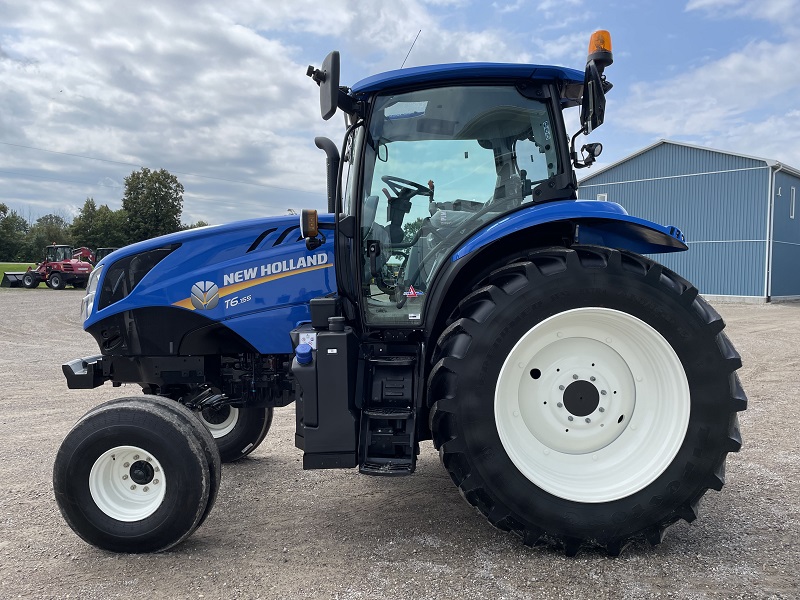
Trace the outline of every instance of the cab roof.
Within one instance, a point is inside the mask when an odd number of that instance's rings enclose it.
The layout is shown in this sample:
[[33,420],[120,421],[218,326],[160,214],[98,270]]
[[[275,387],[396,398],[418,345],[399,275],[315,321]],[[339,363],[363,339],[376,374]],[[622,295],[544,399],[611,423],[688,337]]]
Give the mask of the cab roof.
[[389,71],[368,77],[356,83],[351,89],[353,94],[357,96],[401,87],[452,82],[462,82],[519,79],[535,81],[561,81],[568,84],[583,84],[584,75],[581,71],[563,67],[529,64],[483,63],[475,62],[432,65]]

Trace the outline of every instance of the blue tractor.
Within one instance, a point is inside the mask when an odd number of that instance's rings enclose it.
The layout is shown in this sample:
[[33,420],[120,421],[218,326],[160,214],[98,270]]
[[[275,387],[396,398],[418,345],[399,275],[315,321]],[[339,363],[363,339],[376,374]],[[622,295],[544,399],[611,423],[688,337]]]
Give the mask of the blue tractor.
[[[741,448],[737,415],[747,404],[736,373],[741,359],[723,332],[724,322],[688,281],[644,255],[687,250],[681,230],[634,217],[614,202],[577,201],[576,169],[591,165],[602,146],[575,143],[603,123],[612,45],[606,31],[592,36],[586,71],[541,65],[468,63],[410,68],[372,76],[349,88],[339,86],[339,53],[307,72],[319,86],[323,119],[344,111],[347,126],[341,153],[329,139],[315,140],[328,158],[328,214],[307,209],[298,217],[270,217],[176,233],[125,247],[104,258],[92,272],[82,307],[85,330],[96,339],[101,353],[62,366],[70,389],[90,389],[107,382],[140,384],[145,394],[104,403],[82,417],[62,442],[54,467],[54,492],[65,521],[88,543],[117,552],[159,552],[184,540],[209,515],[220,483],[220,463],[239,459],[256,449],[268,433],[274,408],[296,403],[296,444],[303,452],[303,469],[354,468],[369,476],[412,475],[421,443],[430,439],[463,497],[500,529],[516,532],[526,546],[544,542],[573,555],[587,545],[618,555],[632,539],[659,543],[667,527],[680,519],[693,520],[704,492],[723,487],[726,455]],[[580,129],[570,140],[561,111],[576,106],[580,112]]]

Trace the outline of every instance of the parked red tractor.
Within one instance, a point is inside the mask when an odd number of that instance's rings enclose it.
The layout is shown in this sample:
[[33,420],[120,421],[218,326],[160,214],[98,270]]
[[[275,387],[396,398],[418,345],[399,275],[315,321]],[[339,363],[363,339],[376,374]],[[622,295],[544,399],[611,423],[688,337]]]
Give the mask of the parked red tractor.
[[30,267],[24,272],[5,272],[2,282],[2,287],[15,287],[36,288],[43,281],[50,287],[54,289],[64,289],[68,283],[77,288],[85,288],[93,264],[80,259],[85,257],[90,261],[94,258],[94,254],[87,248],[81,248],[74,251],[70,246],[53,244],[46,247],[43,261],[37,264],[36,268]]

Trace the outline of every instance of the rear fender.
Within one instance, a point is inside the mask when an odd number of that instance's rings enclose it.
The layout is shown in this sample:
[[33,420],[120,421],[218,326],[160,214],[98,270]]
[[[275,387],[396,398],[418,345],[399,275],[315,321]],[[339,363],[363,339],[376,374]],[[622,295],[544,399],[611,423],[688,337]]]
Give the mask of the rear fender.
[[664,226],[628,215],[619,204],[601,201],[564,201],[526,208],[494,222],[474,234],[460,246],[438,273],[428,292],[425,313],[429,317],[426,321],[425,330],[429,352],[434,348],[438,335],[449,323],[449,318],[462,298],[499,265],[524,257],[533,249],[549,246],[569,246],[576,243],[598,245],[645,254],[682,251],[687,249],[683,234],[675,227]]
[[[555,202],[527,208],[508,215],[475,233],[455,251],[452,257],[453,262],[463,259],[479,249],[505,237],[527,229],[533,232],[539,226],[558,223],[569,224],[572,229],[570,243],[592,244],[627,250],[641,254],[653,254],[687,250],[683,233],[676,227],[663,225],[629,215],[622,206],[611,201],[573,201]],[[539,246],[534,234],[531,240],[531,246]]]

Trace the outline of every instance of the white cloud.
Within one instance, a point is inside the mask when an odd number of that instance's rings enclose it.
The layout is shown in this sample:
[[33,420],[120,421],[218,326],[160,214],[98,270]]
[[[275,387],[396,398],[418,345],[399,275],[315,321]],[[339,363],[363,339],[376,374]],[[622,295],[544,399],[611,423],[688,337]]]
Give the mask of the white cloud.
[[493,2],[492,5],[496,12],[503,14],[515,12],[519,11],[524,5],[524,0],[516,0],[513,2],[502,3],[498,2]]
[[[250,182],[255,186],[228,186],[227,195],[240,198],[236,204],[248,217],[286,206],[285,194],[274,188],[257,187],[281,183],[283,187],[316,192],[299,196],[316,207],[324,203],[325,178],[321,168],[309,168],[299,176],[300,165],[313,164],[321,152],[313,147],[313,135],[332,129],[321,123],[316,106],[316,88],[305,77],[305,64],[296,61],[296,47],[262,35],[211,8],[198,6],[194,18],[187,20],[183,3],[167,2],[154,7],[116,6],[113,11],[98,4],[59,6],[31,2],[27,10],[20,10],[0,43],[3,49],[0,70],[4,83],[0,96],[4,109],[1,141],[168,170]],[[30,172],[28,179],[3,185],[4,198],[31,206],[41,206],[41,197],[49,193],[41,178],[60,179],[65,188],[58,195],[94,196],[117,207],[120,189],[94,183],[108,179],[119,182],[135,167],[84,160],[4,146],[0,158],[0,171]],[[179,175],[187,190],[186,213],[191,213],[192,190],[208,185],[208,180]],[[217,211],[212,221],[223,222],[238,216]]]
[[798,48],[794,43],[775,44],[767,42],[752,42],[739,51],[674,78],[657,84],[641,83],[633,87],[632,94],[623,110],[626,121],[642,131],[667,135],[700,134],[720,130],[747,111],[756,109],[770,99],[787,93],[800,85],[800,63],[796,60]]
[[686,11],[704,11],[713,16],[725,18],[737,18],[744,17],[777,22],[789,26],[794,26],[793,19],[797,19],[800,0],[690,0],[686,6]]

